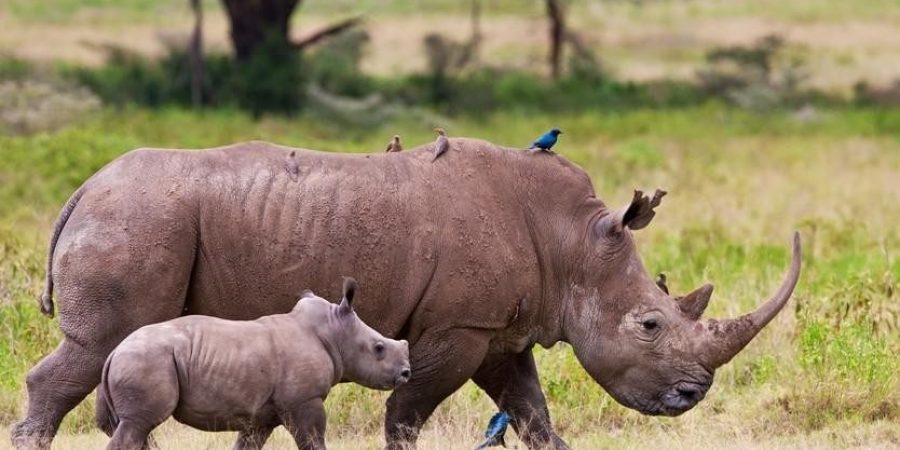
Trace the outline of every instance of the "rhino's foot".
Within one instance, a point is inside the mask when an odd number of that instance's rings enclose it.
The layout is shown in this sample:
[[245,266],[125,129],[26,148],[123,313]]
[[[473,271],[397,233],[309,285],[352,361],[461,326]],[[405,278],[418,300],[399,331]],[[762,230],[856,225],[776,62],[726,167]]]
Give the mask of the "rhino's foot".
[[49,450],[55,433],[44,431],[40,425],[26,419],[13,425],[10,430],[12,445],[17,450]]

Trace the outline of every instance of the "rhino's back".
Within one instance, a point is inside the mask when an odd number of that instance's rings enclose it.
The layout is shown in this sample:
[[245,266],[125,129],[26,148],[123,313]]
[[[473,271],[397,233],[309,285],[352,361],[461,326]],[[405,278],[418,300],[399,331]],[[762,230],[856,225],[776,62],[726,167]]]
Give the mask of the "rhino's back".
[[310,289],[328,298],[339,298],[340,276],[356,276],[362,284],[363,303],[390,297],[391,314],[372,310],[380,329],[398,332],[426,285],[434,263],[438,217],[426,214],[431,188],[416,166],[421,163],[408,155],[388,160],[384,155],[345,155],[290,149],[257,142],[203,153],[214,162],[204,165],[195,190],[198,219],[198,254],[187,303],[189,312],[244,319],[291,309],[302,289]]
[[[411,337],[418,329],[436,324],[493,328],[504,325],[514,315],[518,300],[537,290],[534,244],[524,224],[521,199],[515,197],[515,183],[542,183],[537,175],[569,164],[539,156],[540,160],[481,141],[453,139],[449,152],[433,163],[429,146],[395,154],[347,155],[288,148],[258,141],[202,151],[138,150],[119,158],[92,178],[82,202],[88,205],[84,217],[102,212],[93,223],[133,225],[124,228],[130,243],[139,242],[192,255],[185,273],[185,293],[172,292],[172,297],[183,297],[185,312],[244,319],[290,310],[301,290],[311,289],[327,298],[339,298],[340,275],[355,276],[362,284],[358,313],[384,335]],[[143,256],[153,261],[151,251]]]

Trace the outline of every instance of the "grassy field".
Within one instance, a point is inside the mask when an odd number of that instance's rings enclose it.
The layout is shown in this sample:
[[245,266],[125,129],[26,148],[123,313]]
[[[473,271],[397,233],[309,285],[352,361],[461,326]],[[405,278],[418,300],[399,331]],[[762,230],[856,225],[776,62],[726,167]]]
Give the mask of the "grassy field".
[[[751,114],[716,102],[679,109],[646,109],[603,105],[567,114],[501,111],[476,118],[444,118],[432,112],[392,105],[396,112],[358,120],[311,107],[300,117],[254,120],[242,112],[102,107],[53,132],[6,137],[0,127],[0,449],[9,448],[8,426],[23,415],[25,372],[61,340],[56,321],[40,316],[36,300],[42,287],[48,232],[63,202],[86,178],[123,152],[142,146],[201,148],[255,139],[327,151],[379,152],[393,133],[402,134],[406,148],[432,140],[431,126],[443,126],[454,136],[471,136],[518,148],[552,125],[565,129],[558,151],[590,172],[599,197],[614,207],[628,202],[633,189],[662,187],[670,192],[650,227],[635,234],[648,271],[667,273],[673,292],[685,292],[708,280],[717,286],[708,316],[733,316],[750,310],[772,293],[788,263],[790,232],[800,230],[805,245],[802,279],[788,307],[750,346],[720,371],[705,401],[677,419],[646,417],[617,405],[582,369],[566,344],[535,352],[556,428],[574,448],[900,448],[900,142],[900,109],[832,106]],[[895,0],[824,1],[820,0],[661,0],[647,1],[569,1],[572,26],[601,57],[608,74],[623,80],[694,79],[708,49],[748,43],[774,32],[786,37],[790,55],[803,57],[811,86],[847,98],[858,80],[884,86],[900,78],[900,4]],[[116,44],[149,56],[163,55],[165,40],[184,39],[191,27],[187,0],[4,0],[0,2],[0,55],[14,55],[38,64],[38,79],[63,64],[102,65],[104,44]],[[384,79],[424,71],[423,36],[436,31],[460,42],[469,36],[469,3],[452,0],[305,0],[293,23],[298,37],[337,19],[362,13],[371,39],[362,60],[363,71]],[[485,0],[481,63],[545,76],[546,26],[542,1]],[[329,445],[336,449],[380,448],[385,393],[339,385],[329,399]],[[495,407],[470,383],[441,406],[423,433],[422,449],[472,449]],[[93,427],[93,395],[66,418],[54,449],[101,448],[107,439]],[[234,435],[201,433],[168,422],[157,434],[162,449],[227,448]],[[205,44],[212,51],[228,51],[228,27],[217,0],[202,0],[206,8]],[[279,430],[267,448],[291,447],[287,435]]]
[[[790,232],[798,228],[804,237],[805,268],[791,305],[740,356],[720,370],[708,398],[692,411],[677,419],[645,417],[619,406],[587,377],[566,345],[536,351],[544,388],[557,429],[577,448],[757,448],[884,448],[900,446],[900,265],[898,258],[900,203],[900,110],[824,109],[799,117],[789,112],[758,115],[712,104],[688,109],[554,115],[501,113],[477,121],[464,119],[442,122],[452,135],[480,137],[503,145],[524,146],[539,131],[555,124],[565,130],[558,152],[584,167],[592,177],[599,197],[612,206],[628,202],[632,188],[664,187],[670,192],[652,225],[635,235],[649,271],[666,271],[674,292],[684,292],[707,280],[717,284],[709,316],[733,315],[750,310],[774,290],[788,261]],[[4,428],[22,414],[24,372],[60,340],[55,322],[39,315],[36,300],[41,288],[48,230],[64,200],[84,179],[118,155],[136,146],[207,147],[254,138],[329,151],[361,152],[380,151],[391,134],[400,133],[408,146],[431,141],[430,123],[402,115],[382,127],[349,130],[311,117],[265,119],[257,122],[240,113],[225,111],[196,113],[179,110],[105,109],[55,133],[0,138],[0,425]],[[329,400],[329,437],[333,448],[378,448],[385,394],[341,385]],[[441,407],[424,435],[424,448],[471,448],[494,409],[485,396],[469,384]],[[66,419],[57,449],[84,449],[100,447],[105,439],[92,427],[92,404],[89,400]],[[231,437],[205,435],[168,424],[159,435],[163,448],[220,448]],[[270,448],[288,445],[282,433]],[[8,445],[8,435],[0,433],[0,449]]]

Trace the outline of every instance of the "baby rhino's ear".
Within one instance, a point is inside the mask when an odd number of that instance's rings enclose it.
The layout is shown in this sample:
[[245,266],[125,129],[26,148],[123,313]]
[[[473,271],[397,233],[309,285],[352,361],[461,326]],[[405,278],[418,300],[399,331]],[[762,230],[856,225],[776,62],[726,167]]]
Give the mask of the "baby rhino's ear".
[[342,301],[340,305],[341,310],[348,313],[352,311],[352,304],[358,285],[357,281],[351,277],[343,277],[343,296]]

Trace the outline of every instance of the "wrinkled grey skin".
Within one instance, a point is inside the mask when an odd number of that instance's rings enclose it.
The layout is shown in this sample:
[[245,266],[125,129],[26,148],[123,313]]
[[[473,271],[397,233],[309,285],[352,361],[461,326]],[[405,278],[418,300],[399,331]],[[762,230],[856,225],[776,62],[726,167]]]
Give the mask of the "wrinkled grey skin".
[[301,449],[324,449],[325,415],[323,404],[331,387],[342,380],[355,382],[374,389],[392,389],[408,381],[410,374],[407,342],[387,339],[361,321],[350,306],[357,284],[353,281],[346,284],[344,300],[336,306],[308,291],[290,313],[266,316],[253,321],[234,321],[195,315],[143,327],[127,337],[110,355],[105,364],[97,400],[98,425],[112,438],[108,450],[146,449],[150,431],[171,416],[183,423],[205,431],[241,431],[234,449],[260,449],[276,426],[285,425]]
[[[63,209],[52,240],[48,287],[56,284],[64,342],[28,373],[29,415],[11,431],[20,448],[48,444],[63,416],[96,386],[106,354],[129,333],[140,326],[194,313],[243,320],[290,310],[294,293],[307,286],[317,292],[337,292],[332,280],[351,272],[366,286],[366,302],[356,309],[360,317],[385,336],[409,341],[413,378],[392,393],[387,403],[385,431],[389,449],[412,440],[439,403],[470,379],[513,417],[513,425],[528,447],[567,448],[553,431],[532,354],[532,346],[569,342],[589,374],[622,404],[648,414],[679,415],[704,398],[716,369],[740,351],[786,304],[800,275],[799,239],[795,238],[790,269],[776,295],[756,311],[736,319],[719,321],[699,319],[713,289],[707,285],[683,297],[671,298],[649,276],[636,250],[632,232],[648,225],[662,196],[637,193],[629,205],[613,210],[597,199],[588,174],[559,155],[505,149],[480,140],[449,139],[450,150],[432,163],[433,143],[406,152],[363,155],[328,154],[255,142],[199,152],[138,150],[116,159],[84,184]],[[42,298],[43,309],[51,312],[50,288]]]

